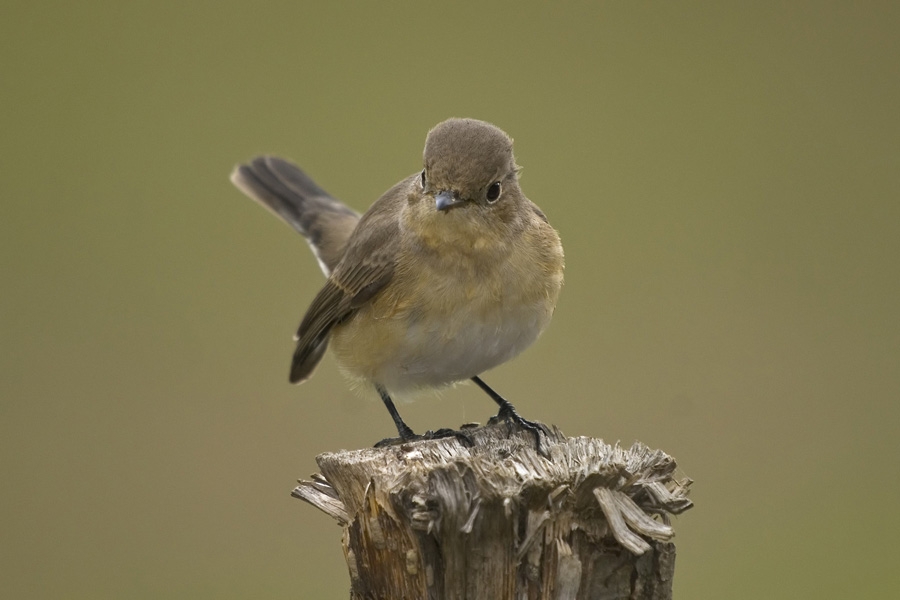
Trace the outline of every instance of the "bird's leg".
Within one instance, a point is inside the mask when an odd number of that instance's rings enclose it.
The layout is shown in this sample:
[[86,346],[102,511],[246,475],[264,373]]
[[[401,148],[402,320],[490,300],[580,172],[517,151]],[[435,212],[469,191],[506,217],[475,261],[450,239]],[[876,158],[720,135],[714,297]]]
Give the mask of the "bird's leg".
[[387,391],[379,385],[376,388],[382,400],[390,414],[397,428],[401,440],[406,441],[417,438],[415,433],[405,423],[402,419]]
[[500,406],[497,417],[507,421],[507,423],[514,423],[520,427],[527,430],[535,436],[537,452],[545,456],[549,456],[544,450],[541,443],[541,434],[543,430],[542,426],[536,422],[530,421],[520,416],[513,405],[490,387],[479,376],[473,376],[471,379]]
[[[474,444],[471,437],[467,432],[448,429],[440,429],[436,431],[429,431],[422,435],[418,435],[413,432],[411,428],[407,426],[400,416],[390,396],[384,388],[377,384],[376,388],[383,402],[387,408],[397,428],[399,434],[399,442],[408,442],[418,440],[427,440],[454,437],[464,446],[470,447]],[[377,443],[374,447],[382,447],[396,444],[398,440],[388,438]]]

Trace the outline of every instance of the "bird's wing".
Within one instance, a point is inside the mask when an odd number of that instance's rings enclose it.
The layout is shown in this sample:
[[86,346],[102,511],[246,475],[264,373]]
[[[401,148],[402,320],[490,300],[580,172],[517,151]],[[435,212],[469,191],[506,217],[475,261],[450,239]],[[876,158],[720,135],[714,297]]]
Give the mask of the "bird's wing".
[[350,318],[357,310],[375,297],[391,280],[400,249],[399,226],[399,203],[405,195],[402,191],[409,180],[404,180],[382,196],[362,218],[349,240],[343,257],[334,270],[326,283],[313,300],[296,333],[297,344],[292,363],[290,378],[291,382],[298,383],[308,379],[324,353],[332,327]]

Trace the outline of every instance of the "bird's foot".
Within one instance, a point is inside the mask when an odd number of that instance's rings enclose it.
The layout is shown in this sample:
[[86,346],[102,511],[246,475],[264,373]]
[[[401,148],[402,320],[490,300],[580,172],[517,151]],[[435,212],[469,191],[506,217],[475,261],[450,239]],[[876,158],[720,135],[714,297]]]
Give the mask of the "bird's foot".
[[379,448],[417,441],[444,439],[452,437],[457,439],[463,447],[472,447],[474,443],[472,436],[465,431],[444,428],[433,431],[430,430],[421,435],[414,434],[408,427],[407,434],[397,438],[387,438],[376,443],[374,447]]
[[461,430],[456,430],[448,428],[442,428],[435,431],[429,431],[424,434],[424,439],[442,439],[452,437],[458,440],[463,447],[471,447],[474,445],[474,441],[472,437],[468,432]]
[[542,442],[542,435],[546,435],[547,431],[546,426],[538,422],[531,421],[524,418],[518,413],[512,404],[505,400],[501,403],[499,413],[490,421],[503,420],[508,424],[510,435],[513,430],[513,425],[530,432],[535,438],[536,451],[542,456],[550,460],[550,455],[545,443]]

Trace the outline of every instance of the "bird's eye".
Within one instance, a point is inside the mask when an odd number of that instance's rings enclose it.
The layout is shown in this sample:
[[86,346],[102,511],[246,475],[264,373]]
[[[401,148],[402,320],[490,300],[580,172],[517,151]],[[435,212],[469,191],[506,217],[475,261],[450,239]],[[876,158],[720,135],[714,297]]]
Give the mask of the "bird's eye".
[[422,170],[420,180],[422,188],[426,188],[426,173],[424,169]]
[[489,202],[493,202],[497,200],[501,193],[501,182],[495,182],[489,186],[486,193],[486,197]]

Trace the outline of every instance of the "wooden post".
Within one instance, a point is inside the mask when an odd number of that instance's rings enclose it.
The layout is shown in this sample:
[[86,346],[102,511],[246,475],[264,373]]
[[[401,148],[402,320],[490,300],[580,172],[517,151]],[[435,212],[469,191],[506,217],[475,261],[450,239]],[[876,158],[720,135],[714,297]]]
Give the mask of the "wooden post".
[[532,600],[595,599],[670,600],[675,554],[668,514],[679,514],[693,505],[687,496],[690,480],[676,480],[674,458],[637,442],[627,449],[592,438],[567,438],[555,427],[542,440],[550,460],[536,453],[533,435],[501,423],[463,428],[473,442],[469,447],[452,437],[369,449],[322,454],[316,458],[321,474],[301,483],[292,493],[333,517],[343,528],[343,546],[351,578],[351,600],[526,599]]

